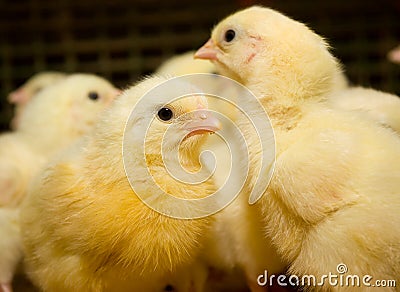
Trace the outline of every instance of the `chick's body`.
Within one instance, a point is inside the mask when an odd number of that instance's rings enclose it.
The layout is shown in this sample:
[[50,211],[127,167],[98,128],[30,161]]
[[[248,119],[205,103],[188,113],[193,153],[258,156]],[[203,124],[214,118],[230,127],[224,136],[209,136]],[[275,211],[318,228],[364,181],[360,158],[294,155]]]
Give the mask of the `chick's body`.
[[19,263],[20,263],[22,251],[22,243],[20,234],[19,217],[19,209],[1,208],[0,211],[0,228],[2,235],[0,242],[0,291],[5,292],[12,292],[11,281]]
[[[341,74],[337,61],[328,51],[323,40],[304,25],[270,9],[259,7],[252,7],[230,16],[217,25],[210,41],[195,55],[213,60],[218,69],[246,85],[260,100],[270,117],[274,130],[276,142],[276,165],[270,185],[258,203],[249,207],[262,219],[264,232],[258,240],[269,239],[289,265],[289,271],[299,276],[314,275],[318,281],[324,275],[337,272],[337,265],[344,262],[352,275],[371,275],[376,279],[399,279],[400,261],[399,218],[397,214],[400,208],[400,170],[398,164],[400,157],[400,141],[393,131],[386,129],[362,113],[351,112],[332,107],[325,101],[336,89],[337,76]],[[246,187],[249,192],[256,183],[261,152],[254,135],[249,135],[250,175]],[[355,287],[334,287],[326,284],[312,289],[325,290],[351,290]]]
[[[394,133],[380,127],[367,119],[321,107],[313,108],[308,106],[302,110],[303,117],[291,132],[275,130],[279,151],[274,176],[268,189],[260,203],[266,231],[280,252],[290,264],[290,272],[297,275],[314,275],[318,279],[330,273],[336,273],[338,265],[344,263],[352,275],[371,275],[376,279],[390,279],[399,280],[400,260],[400,248],[398,232],[392,232],[400,227],[400,220],[397,214],[400,207],[399,182],[400,171],[398,164],[392,162],[400,159],[399,140]],[[333,287],[338,290],[346,290],[346,287]],[[320,289],[328,289],[333,288],[326,285]]]
[[[72,149],[50,165],[35,184],[23,209],[23,235],[28,273],[35,283],[46,291],[161,291],[168,284],[186,291],[192,283],[177,283],[176,279],[185,274],[184,267],[193,260],[201,246],[203,233],[207,230],[210,223],[209,218],[180,220],[165,216],[146,206],[133,191],[126,176],[122,155],[122,147],[125,125],[132,110],[139,98],[147,91],[165,80],[154,77],[143,82],[125,92],[104,115],[92,135],[88,136],[86,141]],[[214,190],[210,182],[190,186],[176,180],[166,173],[159,146],[153,144],[161,141],[160,132],[167,125],[155,119],[156,126],[150,128],[150,147],[146,152],[146,162],[155,181],[168,193],[178,197],[189,198],[204,198]],[[125,133],[128,137],[129,150],[125,151],[127,173],[131,173],[141,189],[148,193],[152,190],[147,187],[151,182],[143,179],[143,173],[137,170],[134,163],[140,160],[138,141],[129,121]],[[192,170],[198,168],[198,147],[202,139],[197,135],[184,140],[183,147],[189,147],[182,157],[182,162],[185,167]],[[150,105],[147,111],[135,116],[133,124],[140,123],[145,115],[152,115],[155,107],[160,106],[155,99],[154,105]],[[183,103],[177,106],[173,103],[169,106],[180,111],[193,110],[197,105]]]

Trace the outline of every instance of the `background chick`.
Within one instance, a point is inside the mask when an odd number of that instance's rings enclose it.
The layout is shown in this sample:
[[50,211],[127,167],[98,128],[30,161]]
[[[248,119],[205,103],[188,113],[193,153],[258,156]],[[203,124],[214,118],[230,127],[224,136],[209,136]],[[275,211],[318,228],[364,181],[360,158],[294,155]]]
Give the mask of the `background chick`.
[[392,129],[400,135],[400,98],[396,95],[368,88],[358,87],[350,87],[346,89],[333,94],[328,100],[331,105],[337,108],[347,110],[365,113],[373,120],[384,126]]
[[195,51],[189,51],[182,54],[173,56],[162,63],[156,70],[155,74],[167,76],[169,75],[175,76],[179,76],[188,74],[201,73],[216,73],[216,69],[213,64],[205,60],[194,60],[193,58]]
[[[45,163],[57,152],[88,132],[99,112],[105,108],[115,96],[118,91],[105,79],[87,74],[73,74],[55,84],[49,86],[28,102],[21,116],[21,124],[18,130],[11,133],[0,135],[0,200],[1,204],[0,215],[0,222],[2,235],[0,242],[1,247],[0,254],[1,267],[0,272],[1,284],[10,289],[13,274],[17,263],[21,260],[22,254],[19,248],[20,242],[19,226],[14,214],[19,212],[19,206],[25,195],[32,179],[40,170]],[[11,212],[6,208],[15,207]]]
[[23,112],[26,105],[32,97],[44,88],[68,76],[64,73],[52,71],[44,71],[46,72],[41,72],[34,75],[30,78],[22,85],[18,88],[9,94],[8,99],[10,103],[15,105],[14,116],[11,122],[11,128],[14,130],[18,128],[19,122],[20,117]]
[[0,167],[1,171],[0,178],[0,196],[2,205],[18,205],[25,193],[28,183],[45,161],[58,151],[89,131],[97,117],[98,113],[106,107],[115,97],[118,92],[109,82],[102,78],[87,74],[74,74],[46,88],[27,104],[23,113],[20,118],[20,123],[18,131],[4,134],[0,136]]
[[[133,191],[127,178],[127,174],[134,179],[146,196],[152,196],[152,187],[149,181],[144,179],[144,173],[138,170],[138,161],[142,160],[143,154],[138,151],[144,142],[133,128],[137,126],[145,132],[148,125],[144,123],[144,117],[154,116],[154,121],[148,129],[149,133],[146,139],[146,164],[155,181],[168,193],[181,198],[200,198],[211,194],[214,189],[211,182],[189,185],[176,180],[167,173],[161,155],[161,143],[165,131],[172,124],[179,128],[164,138],[167,146],[164,155],[168,158],[170,146],[178,146],[182,138],[186,137],[180,145],[181,162],[186,169],[192,171],[200,167],[198,159],[200,146],[205,140],[204,132],[218,130],[218,120],[200,110],[206,107],[206,99],[202,97],[190,97],[164,105],[157,96],[151,100],[128,121],[131,112],[144,93],[167,79],[154,77],[146,80],[124,92],[101,118],[94,131],[81,145],[77,145],[48,166],[35,183],[22,211],[22,228],[28,274],[39,287],[45,291],[161,291],[164,285],[181,277],[179,271],[193,261],[202,245],[202,239],[211,222],[211,218],[181,220],[171,218],[156,212],[145,205]],[[128,146],[125,150],[125,170],[122,154],[124,132]],[[187,291],[192,284],[186,281],[186,286],[180,291]]]
[[[212,59],[218,68],[243,83],[258,96],[270,117],[275,132],[277,157],[274,175],[267,191],[258,203],[250,207],[262,217],[265,230],[264,236],[272,241],[280,253],[290,264],[290,272],[299,275],[314,275],[319,279],[324,275],[335,272],[338,264],[345,263],[351,274],[362,275],[370,274],[376,279],[392,279],[399,280],[400,258],[399,232],[400,220],[397,214],[400,207],[400,172],[398,164],[400,157],[400,141],[395,133],[382,127],[364,116],[333,109],[326,104],[326,98],[334,90],[336,77],[340,71],[337,61],[329,53],[323,40],[304,25],[270,9],[259,7],[253,7],[231,15],[216,26],[209,41],[197,52],[196,56]],[[249,145],[252,156],[252,171],[257,170],[257,152],[250,137]],[[322,290],[346,290],[342,287],[326,287],[317,287]],[[255,184],[256,176],[252,175],[248,184],[250,190]]]

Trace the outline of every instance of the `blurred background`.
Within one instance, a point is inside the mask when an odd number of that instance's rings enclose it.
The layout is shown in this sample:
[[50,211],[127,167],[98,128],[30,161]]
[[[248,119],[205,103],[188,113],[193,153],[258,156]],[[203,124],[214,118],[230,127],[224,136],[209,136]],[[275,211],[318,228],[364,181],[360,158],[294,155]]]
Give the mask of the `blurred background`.
[[329,41],[333,54],[339,58],[345,66],[346,73],[352,83],[400,94],[400,66],[389,62],[386,58],[386,53],[400,43],[400,0],[337,0],[333,1],[295,0],[266,0],[262,1],[240,0],[212,0],[190,1],[169,0],[163,1],[139,0],[0,0],[0,131],[7,130],[13,107],[7,103],[7,95],[34,74],[44,70],[54,70],[66,72],[88,72],[95,73],[107,78],[120,87],[125,87],[142,75],[151,73],[166,59],[176,54],[197,48],[207,40],[211,29],[219,20],[235,10],[255,4],[260,4],[274,8],[297,20],[304,22]]

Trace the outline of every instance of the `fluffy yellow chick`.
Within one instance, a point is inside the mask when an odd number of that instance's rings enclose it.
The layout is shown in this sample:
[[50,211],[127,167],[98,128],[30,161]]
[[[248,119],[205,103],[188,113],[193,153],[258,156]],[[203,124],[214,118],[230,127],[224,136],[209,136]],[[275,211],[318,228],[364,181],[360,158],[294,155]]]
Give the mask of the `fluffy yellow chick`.
[[[180,146],[180,162],[185,169],[192,172],[199,169],[199,152],[206,133],[218,130],[219,122],[205,111],[207,100],[203,97],[188,97],[165,104],[156,97],[151,99],[128,120],[131,112],[145,93],[167,79],[152,77],[125,91],[103,115],[92,134],[83,142],[50,164],[33,186],[22,211],[22,229],[28,275],[43,291],[164,291],[170,291],[176,285],[168,283],[188,272],[184,267],[192,262],[201,248],[203,239],[212,220],[208,217],[201,219],[175,219],[159,213],[145,205],[133,190],[127,178],[127,172],[138,188],[142,190],[145,196],[152,196],[152,181],[146,180],[138,165],[144,154],[139,151],[141,145],[146,144],[144,168],[149,170],[155,182],[169,194],[181,198],[201,198],[213,193],[214,189],[210,181],[192,185],[176,180],[166,172],[163,159],[169,157],[172,147]],[[137,129],[148,130],[145,141],[141,139]],[[150,127],[144,122],[146,117],[155,117]],[[125,165],[123,161],[122,152],[124,139],[127,146],[124,150]],[[156,197],[158,203],[165,204],[163,197]],[[192,284],[188,283],[181,291],[187,291]],[[161,141],[166,143],[162,157]],[[176,127],[170,132],[164,134],[169,127]]]
[[27,104],[23,113],[20,118],[20,123],[18,131],[4,134],[0,136],[0,201],[2,206],[18,205],[25,193],[28,183],[45,161],[55,153],[65,147],[90,130],[96,120],[98,113],[102,110],[114,99],[119,91],[103,78],[87,74],[73,74],[55,84],[49,86],[41,92]]
[[[209,41],[196,53],[196,57],[213,60],[218,69],[247,86],[260,100],[270,117],[274,129],[276,141],[276,166],[270,185],[259,202],[249,207],[262,219],[264,233],[260,234],[260,240],[268,238],[290,265],[289,271],[299,276],[312,274],[318,279],[330,273],[338,275],[337,266],[342,263],[346,264],[350,275],[371,275],[375,279],[394,279],[399,281],[400,259],[399,211],[400,207],[400,141],[394,132],[386,129],[362,115],[334,109],[326,104],[326,96],[333,92],[337,78],[341,73],[338,63],[328,50],[324,40],[304,25],[268,8],[251,7],[228,17],[216,26]],[[250,174],[247,186],[249,191],[255,185],[260,149],[253,149],[254,141],[250,136],[249,149],[251,157]],[[326,281],[324,286],[314,287],[318,290],[346,290],[346,287],[330,287]],[[349,292],[355,287],[348,287]]]
[[52,71],[44,71],[46,72],[41,72],[34,75],[30,78],[21,86],[9,94],[8,99],[10,103],[15,105],[14,116],[11,122],[11,128],[14,130],[18,128],[19,124],[20,117],[23,112],[26,105],[34,95],[41,91],[44,88],[65,78],[67,75],[64,73]]
[[[1,266],[0,273],[0,284],[4,286],[2,290],[10,289],[10,285],[16,264],[20,261],[22,254],[17,244],[20,240],[18,222],[13,214],[19,212],[18,207],[25,195],[32,179],[40,170],[50,157],[89,131],[98,115],[114,98],[118,92],[108,81],[96,76],[85,74],[74,74],[55,84],[49,86],[38,94],[35,98],[28,102],[24,111],[21,116],[21,124],[18,130],[11,133],[0,135],[0,201],[2,209],[0,209],[0,222],[2,234],[0,242],[1,246],[0,255]],[[16,207],[12,212],[4,207]]]
[[371,119],[386,127],[390,128],[400,134],[400,98],[396,95],[369,88],[357,87],[351,87],[334,94],[328,99],[329,103],[333,106],[341,109],[366,113]]

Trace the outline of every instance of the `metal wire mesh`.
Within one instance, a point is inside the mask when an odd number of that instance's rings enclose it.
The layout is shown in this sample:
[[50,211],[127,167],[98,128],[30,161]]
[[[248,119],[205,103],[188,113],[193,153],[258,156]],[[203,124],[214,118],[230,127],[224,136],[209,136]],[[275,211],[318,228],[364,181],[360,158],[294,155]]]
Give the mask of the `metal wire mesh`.
[[383,0],[379,2],[370,0],[306,1],[289,0],[281,1],[237,1],[219,0],[187,1],[171,0],[167,1],[85,0],[78,1],[58,0],[1,0],[0,5],[0,107],[0,129],[6,129],[12,113],[11,107],[6,100],[6,95],[35,73],[45,70],[55,70],[67,72],[91,72],[104,76],[119,86],[125,86],[143,74],[151,73],[163,60],[177,53],[197,48],[207,39],[212,26],[229,13],[248,5],[259,3],[275,8],[298,20],[305,22],[316,31],[327,38],[334,48],[332,52],[343,61],[346,67],[346,72],[352,82],[385,90],[400,93],[400,66],[388,62],[385,57],[388,50],[400,42],[400,22],[396,20],[400,14],[400,5],[397,0]]

